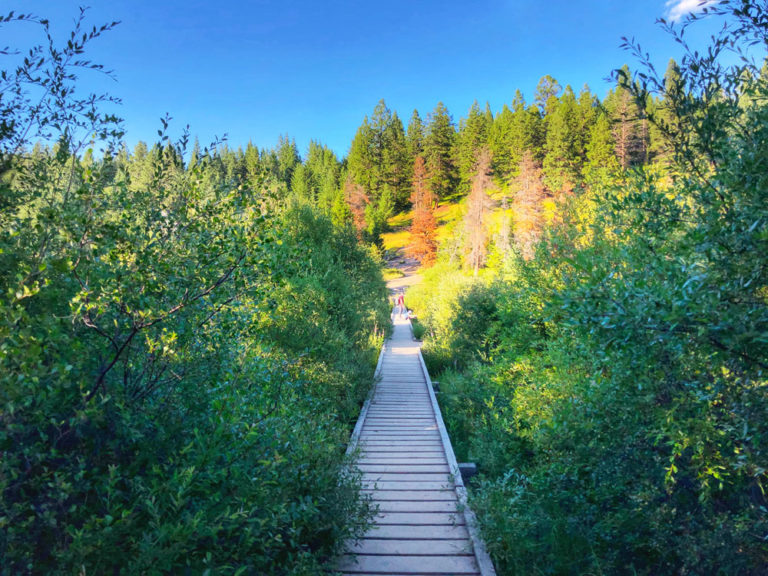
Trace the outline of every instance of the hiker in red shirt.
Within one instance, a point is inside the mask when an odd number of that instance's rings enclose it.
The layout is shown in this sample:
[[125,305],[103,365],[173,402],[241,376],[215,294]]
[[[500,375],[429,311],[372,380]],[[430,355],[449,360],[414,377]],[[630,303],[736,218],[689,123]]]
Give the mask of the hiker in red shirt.
[[404,295],[401,291],[397,299],[397,306],[399,307],[399,311],[401,319],[404,317],[406,311],[405,308],[404,299]]

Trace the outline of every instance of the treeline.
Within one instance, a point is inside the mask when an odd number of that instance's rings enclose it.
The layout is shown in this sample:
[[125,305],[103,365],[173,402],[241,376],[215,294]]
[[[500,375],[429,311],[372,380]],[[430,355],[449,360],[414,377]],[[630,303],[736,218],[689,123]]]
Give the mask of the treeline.
[[[330,151],[314,144],[302,164],[292,142],[284,139],[274,151],[185,148],[185,139],[125,150],[119,120],[98,110],[104,98],[77,95],[76,71],[95,66],[82,59],[89,43],[111,27],[84,30],[83,17],[65,45],[42,44],[9,63],[0,80],[0,403],[0,574],[319,574],[343,541],[364,527],[370,513],[345,465],[345,446],[370,382],[387,321],[386,293],[377,256],[359,242],[352,226],[331,220],[329,205],[305,200],[337,187],[339,163]],[[48,21],[10,14],[1,25],[34,24],[49,32]],[[38,137],[57,144],[31,146]]]
[[[245,186],[269,190],[281,197],[293,196],[309,202],[338,224],[353,223],[361,239],[380,245],[390,217],[419,203],[415,198],[415,164],[420,158],[433,203],[469,194],[481,152],[487,151],[491,160],[489,171],[497,188],[513,187],[516,180],[536,174],[544,193],[559,194],[573,191],[598,170],[615,167],[629,168],[663,159],[669,155],[662,133],[647,118],[668,114],[663,97],[650,96],[640,105],[631,93],[633,82],[626,67],[624,76],[602,101],[585,85],[577,97],[570,85],[563,88],[553,77],[543,76],[529,105],[518,90],[510,107],[506,105],[495,115],[487,104],[483,111],[475,101],[467,115],[456,124],[447,108],[440,102],[425,119],[414,109],[406,129],[400,117],[381,100],[355,133],[347,156],[340,160],[332,150],[317,141],[311,141],[303,159],[294,140],[282,135],[275,147],[261,149],[250,143],[243,149],[220,144],[207,154],[203,177],[207,186]],[[182,171],[198,165],[202,152],[197,139],[189,151],[185,143],[158,143],[151,147],[140,141],[131,151],[123,144],[109,154],[114,168],[127,167],[133,187],[142,187],[151,181],[159,163],[167,172]],[[671,60],[664,80],[671,86],[679,82],[678,64]]]
[[[628,168],[661,160],[670,154],[663,135],[649,118],[669,115],[663,96],[648,95],[641,103],[631,93],[635,83],[626,67],[620,80],[602,101],[585,85],[577,96],[569,85],[563,88],[551,75],[543,77],[536,89],[533,103],[527,103],[519,90],[510,106],[506,105],[495,115],[488,105],[482,110],[476,101],[457,125],[444,104],[440,103],[423,120],[417,109],[413,111],[406,130],[397,112],[392,112],[382,100],[375,108],[370,118],[366,117],[352,141],[346,163],[347,180],[361,188],[352,203],[373,240],[386,228],[387,219],[396,212],[405,210],[412,204],[414,165],[419,157],[423,161],[430,190],[439,201],[469,194],[480,153],[486,149],[492,157],[491,169],[496,185],[504,189],[522,174],[526,176],[538,168],[543,186],[552,193],[571,192],[598,170],[614,167]],[[679,68],[674,61],[670,61],[664,81],[671,86],[680,82]]]
[[[476,461],[482,474],[471,490],[471,502],[499,574],[630,574],[763,575],[768,565],[768,502],[766,498],[768,421],[768,163],[768,24],[766,3],[744,0],[711,6],[703,13],[723,20],[725,28],[699,53],[686,46],[684,31],[698,20],[691,17],[682,28],[668,28],[685,49],[685,57],[660,78],[634,44],[628,46],[642,60],[639,72],[617,71],[617,88],[599,105],[589,93],[551,92],[552,80],[542,83],[534,107],[519,103],[493,118],[475,107],[454,137],[453,189],[457,192],[468,190],[464,219],[436,253],[436,264],[424,272],[425,281],[408,295],[426,331],[424,352],[432,373],[440,373],[440,402],[460,461]],[[460,163],[461,142],[478,142],[473,170]]]

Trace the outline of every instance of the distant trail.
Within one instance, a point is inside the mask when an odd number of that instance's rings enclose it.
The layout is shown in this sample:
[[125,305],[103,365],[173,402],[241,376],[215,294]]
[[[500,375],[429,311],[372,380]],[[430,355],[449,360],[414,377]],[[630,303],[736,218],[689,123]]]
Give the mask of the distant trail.
[[403,277],[392,279],[387,282],[387,286],[391,294],[398,292],[402,289],[406,289],[410,286],[421,282],[421,277],[417,272],[420,266],[419,262],[416,259],[405,256],[402,249],[399,249],[394,257],[386,261],[386,266],[390,268],[396,268],[404,273]]

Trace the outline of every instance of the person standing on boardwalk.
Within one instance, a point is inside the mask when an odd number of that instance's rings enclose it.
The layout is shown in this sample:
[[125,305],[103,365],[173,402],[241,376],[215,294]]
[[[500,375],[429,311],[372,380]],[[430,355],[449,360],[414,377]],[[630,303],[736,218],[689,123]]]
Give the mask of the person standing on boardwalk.
[[404,295],[402,291],[398,296],[397,302],[397,306],[398,306],[401,319],[404,317],[405,313]]

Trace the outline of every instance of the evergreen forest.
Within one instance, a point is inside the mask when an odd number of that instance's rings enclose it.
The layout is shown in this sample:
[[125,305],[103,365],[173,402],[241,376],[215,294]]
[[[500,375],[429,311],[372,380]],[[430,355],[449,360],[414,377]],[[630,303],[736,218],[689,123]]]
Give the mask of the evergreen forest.
[[[659,22],[684,54],[661,71],[635,40],[624,40],[630,66],[618,63],[607,95],[543,76],[536,87],[523,86],[500,110],[476,102],[457,120],[442,102],[429,111],[393,111],[382,99],[362,121],[343,157],[317,139],[302,151],[287,134],[270,149],[219,141],[204,143],[163,117],[155,142],[130,145],[111,96],[77,91],[82,74],[110,74],[91,47],[118,24],[93,25],[83,9],[63,45],[50,32],[56,24],[31,14],[0,14],[0,27],[33,26],[40,31],[40,45],[5,48],[0,79],[0,574],[191,574],[307,576],[325,574],[346,540],[361,535],[376,513],[350,466],[347,442],[373,381],[379,352],[390,331],[391,304],[384,279],[404,260],[417,263],[421,280],[405,294],[428,369],[441,388],[438,400],[459,461],[476,463],[480,474],[469,484],[469,501],[498,575],[768,575],[768,4],[763,0],[714,2],[677,25]],[[685,32],[707,17],[723,25],[704,51],[689,48]]]

